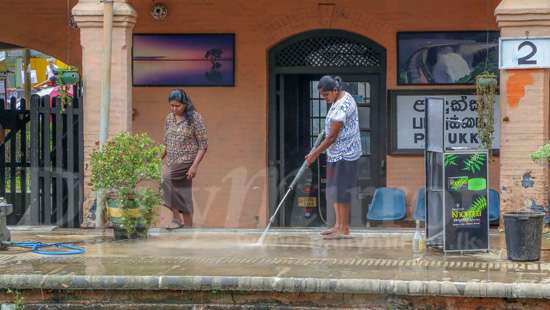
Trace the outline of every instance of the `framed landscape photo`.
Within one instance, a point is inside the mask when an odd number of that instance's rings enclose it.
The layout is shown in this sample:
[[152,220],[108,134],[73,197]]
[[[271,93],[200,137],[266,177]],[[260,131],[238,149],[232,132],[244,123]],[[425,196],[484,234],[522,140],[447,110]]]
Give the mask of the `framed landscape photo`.
[[454,31],[450,32],[397,32],[397,66],[398,70],[397,81],[399,85],[420,85],[425,84],[429,85],[440,84],[474,84],[476,76],[480,73],[486,71],[494,73],[498,76],[498,49],[499,31]]
[[133,86],[234,86],[235,81],[235,34],[134,34],[133,39],[132,59],[133,71]]

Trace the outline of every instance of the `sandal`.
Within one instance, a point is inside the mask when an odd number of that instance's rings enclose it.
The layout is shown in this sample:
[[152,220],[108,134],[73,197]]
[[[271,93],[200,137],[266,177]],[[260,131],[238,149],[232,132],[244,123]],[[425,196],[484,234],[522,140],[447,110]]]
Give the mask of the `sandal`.
[[329,234],[324,236],[323,239],[326,240],[335,240],[348,239],[352,239],[352,236],[348,234],[347,235],[335,232],[336,233]]
[[335,232],[334,233],[326,235],[323,236],[323,240],[338,240],[342,239],[342,234]]
[[333,234],[337,232],[338,231],[334,228],[330,228],[328,229],[321,232],[320,231],[320,235],[324,236],[327,235]]
[[170,230],[182,228],[185,227],[183,226],[185,225],[180,222],[173,220],[170,224],[175,226],[169,226],[165,228],[169,230]]

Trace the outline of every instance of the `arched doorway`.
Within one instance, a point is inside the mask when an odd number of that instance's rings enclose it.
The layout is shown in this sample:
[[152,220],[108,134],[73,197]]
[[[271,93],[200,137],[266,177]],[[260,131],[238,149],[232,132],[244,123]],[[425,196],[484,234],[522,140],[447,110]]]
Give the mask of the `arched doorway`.
[[[351,216],[351,226],[364,226],[366,219],[366,209],[375,188],[385,185],[386,127],[385,83],[386,67],[386,49],[362,35],[339,30],[316,30],[295,35],[281,42],[269,50],[269,117],[268,121],[269,199],[271,216],[306,155],[309,151],[318,133],[323,129],[327,106],[318,94],[317,85],[319,79],[323,74],[340,75],[345,82],[345,89],[357,98],[363,147],[364,153],[360,160],[358,189]],[[320,161],[311,167],[298,184],[295,191],[286,201],[286,205],[282,207],[276,221],[279,226],[306,227],[319,226],[334,219],[332,208],[326,208],[324,192],[325,186],[324,170],[326,161],[323,155]]]

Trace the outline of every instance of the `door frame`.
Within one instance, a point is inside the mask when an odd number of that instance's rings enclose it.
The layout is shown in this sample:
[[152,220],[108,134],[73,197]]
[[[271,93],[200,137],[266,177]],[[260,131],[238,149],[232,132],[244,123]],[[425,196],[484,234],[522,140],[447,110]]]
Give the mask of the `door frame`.
[[[381,106],[379,110],[380,124],[379,131],[389,133],[388,128],[386,90],[386,49],[382,46],[366,37],[355,33],[341,30],[330,30],[323,29],[305,32],[295,35],[277,44],[268,51],[268,113],[267,117],[268,131],[267,149],[268,156],[267,160],[268,174],[268,220],[272,217],[278,203],[290,184],[282,183],[279,174],[284,164],[284,158],[279,159],[278,140],[279,127],[278,116],[284,115],[284,110],[279,110],[278,103],[278,97],[284,98],[284,92],[277,92],[277,85],[280,85],[279,89],[284,89],[284,75],[318,75],[369,76],[376,75],[378,79],[378,86],[377,95]],[[336,36],[365,44],[379,53],[380,57],[380,65],[372,68],[360,67],[327,67],[297,66],[287,67],[277,65],[277,55],[286,47],[304,40],[316,37],[326,37],[329,36]],[[387,152],[387,138],[382,137],[380,143],[380,157],[385,163]],[[284,218],[280,215],[274,218],[273,225],[284,226]],[[386,167],[383,167],[383,173],[380,177],[380,186],[384,186],[386,181]]]

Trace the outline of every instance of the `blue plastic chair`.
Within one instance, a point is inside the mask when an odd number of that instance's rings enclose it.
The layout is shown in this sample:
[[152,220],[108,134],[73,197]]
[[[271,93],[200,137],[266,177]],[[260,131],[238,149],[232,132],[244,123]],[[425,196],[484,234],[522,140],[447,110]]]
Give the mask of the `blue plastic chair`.
[[500,197],[499,193],[495,190],[491,189],[489,189],[489,222],[498,222],[500,218]]
[[423,187],[417,191],[416,200],[416,204],[414,212],[413,217],[416,220],[425,221],[425,210],[426,212],[425,203],[425,188]]
[[406,216],[406,207],[405,194],[402,190],[394,188],[384,188],[386,187],[376,189],[367,214],[367,220],[382,221],[395,221],[404,219]]

